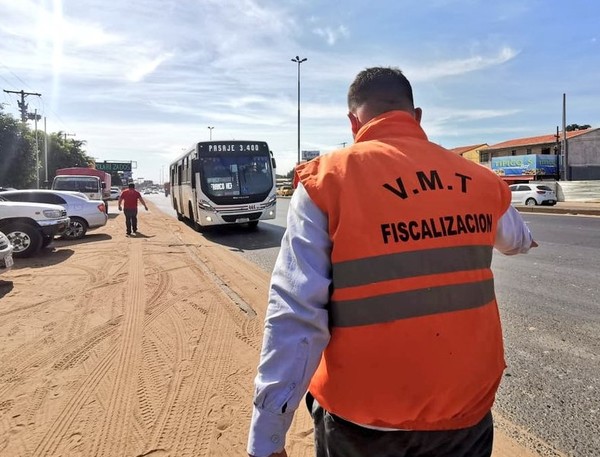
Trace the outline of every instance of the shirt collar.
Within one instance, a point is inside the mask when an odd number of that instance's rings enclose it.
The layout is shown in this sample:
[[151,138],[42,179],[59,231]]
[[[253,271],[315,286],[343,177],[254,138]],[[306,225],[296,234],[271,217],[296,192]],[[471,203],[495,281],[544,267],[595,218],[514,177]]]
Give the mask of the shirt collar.
[[427,137],[420,125],[409,113],[402,111],[396,110],[384,113],[370,120],[360,128],[355,138],[355,142],[360,142],[381,139],[388,137],[412,137],[420,139],[427,140]]

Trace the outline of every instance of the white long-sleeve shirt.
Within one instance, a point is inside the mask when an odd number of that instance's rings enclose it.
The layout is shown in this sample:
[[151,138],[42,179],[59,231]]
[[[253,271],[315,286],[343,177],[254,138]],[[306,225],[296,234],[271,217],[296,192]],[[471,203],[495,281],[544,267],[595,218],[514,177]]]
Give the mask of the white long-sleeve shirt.
[[[261,356],[255,383],[254,405],[248,443],[248,453],[257,457],[266,457],[283,449],[286,435],[296,410],[308,388],[311,379],[318,366],[323,351],[327,345],[330,337],[327,306],[329,299],[331,281],[331,246],[326,215],[311,200],[303,186],[299,184],[291,200],[287,218],[287,226],[272,275]],[[507,255],[527,252],[532,244],[531,234],[519,213],[511,206],[499,220],[494,248]]]

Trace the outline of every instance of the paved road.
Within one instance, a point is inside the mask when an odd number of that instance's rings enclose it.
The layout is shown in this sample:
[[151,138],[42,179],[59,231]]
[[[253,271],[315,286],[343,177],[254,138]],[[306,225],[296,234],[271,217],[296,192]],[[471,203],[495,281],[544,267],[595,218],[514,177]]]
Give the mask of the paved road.
[[493,264],[506,344],[506,356],[508,367],[498,397],[497,407],[506,417],[530,429],[536,435],[572,456],[596,457],[600,455],[600,253],[600,218],[548,215],[523,214],[541,247],[526,256],[508,257],[496,253]]
[[[536,437],[570,455],[580,457],[600,457],[600,291],[600,218],[524,213],[524,217],[541,246],[527,255],[508,257],[495,253],[493,263],[506,343],[507,370],[498,397],[496,408],[511,421],[530,431],[532,436],[519,436],[514,438],[528,441],[528,446],[537,449],[542,455],[554,455],[542,444],[536,442]],[[289,200],[278,200],[278,219],[262,223],[255,233],[234,228],[207,233],[206,237],[238,252],[267,271],[272,269],[283,233]],[[173,216],[168,199],[161,196],[149,196],[151,200]]]

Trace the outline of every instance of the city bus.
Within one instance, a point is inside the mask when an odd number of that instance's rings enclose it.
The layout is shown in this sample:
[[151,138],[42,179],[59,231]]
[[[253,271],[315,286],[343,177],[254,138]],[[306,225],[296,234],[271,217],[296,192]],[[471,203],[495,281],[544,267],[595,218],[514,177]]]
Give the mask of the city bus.
[[169,166],[170,190],[171,202],[179,220],[188,219],[197,231],[209,226],[235,224],[253,228],[257,226],[260,220],[274,219],[276,215],[276,162],[266,142],[262,141],[218,141],[198,142]]

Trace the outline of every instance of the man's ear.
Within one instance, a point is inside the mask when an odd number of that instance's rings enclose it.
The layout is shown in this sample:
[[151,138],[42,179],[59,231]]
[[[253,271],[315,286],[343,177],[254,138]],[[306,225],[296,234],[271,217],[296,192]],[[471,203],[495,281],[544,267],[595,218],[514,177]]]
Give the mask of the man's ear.
[[353,113],[349,112],[348,117],[351,123],[351,128],[353,136],[354,138],[361,126],[361,124],[358,118]]
[[422,110],[420,107],[416,107],[414,111],[414,117],[416,121],[420,124],[421,123],[422,115]]

